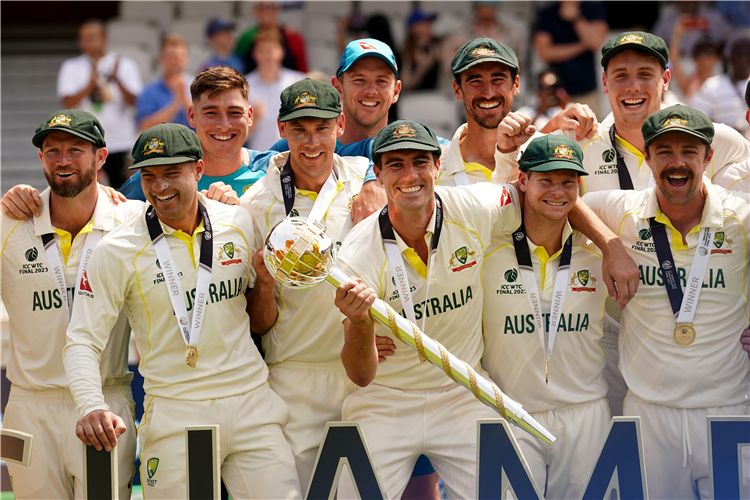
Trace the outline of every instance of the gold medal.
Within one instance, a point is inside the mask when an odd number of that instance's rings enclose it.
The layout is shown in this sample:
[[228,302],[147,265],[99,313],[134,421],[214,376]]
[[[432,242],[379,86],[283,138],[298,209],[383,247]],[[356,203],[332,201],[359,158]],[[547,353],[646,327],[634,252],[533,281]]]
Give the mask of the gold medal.
[[187,347],[186,360],[186,364],[192,368],[195,368],[198,362],[199,358],[199,354],[196,346],[190,345]]
[[676,342],[680,345],[685,346],[690,345],[694,341],[695,337],[695,330],[691,323],[686,323],[682,324],[677,324],[674,330],[674,338]]

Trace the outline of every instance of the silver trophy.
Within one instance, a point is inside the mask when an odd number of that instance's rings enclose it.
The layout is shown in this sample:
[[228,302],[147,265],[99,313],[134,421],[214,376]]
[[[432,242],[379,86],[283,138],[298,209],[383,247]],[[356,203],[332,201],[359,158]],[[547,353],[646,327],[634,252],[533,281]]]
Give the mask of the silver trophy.
[[[325,227],[318,222],[303,218],[286,218],[274,226],[265,240],[263,255],[267,269],[276,280],[285,285],[297,288],[310,288],[325,281],[335,288],[350,279],[345,273],[334,267],[336,259],[336,243],[328,234]],[[422,358],[444,371],[446,375],[472,392],[478,400],[497,411],[504,418],[522,428],[548,445],[555,441],[555,437],[524,410],[521,405],[503,394],[493,382],[477,374],[473,368],[450,353],[439,343],[421,332],[418,327],[397,313],[383,301],[378,298],[370,309],[373,318],[391,330],[392,334],[417,351]]]

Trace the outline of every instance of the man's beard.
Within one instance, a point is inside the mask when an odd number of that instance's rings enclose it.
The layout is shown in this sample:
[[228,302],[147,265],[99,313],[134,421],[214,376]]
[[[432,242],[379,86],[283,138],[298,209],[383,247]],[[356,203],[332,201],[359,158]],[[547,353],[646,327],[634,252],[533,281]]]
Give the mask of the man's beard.
[[479,126],[485,129],[495,130],[505,117],[511,111],[512,103],[507,103],[506,99],[502,99],[498,108],[503,109],[500,115],[479,117],[474,111],[473,104],[465,106],[467,113]]
[[58,196],[64,198],[72,198],[78,195],[96,180],[96,173],[95,162],[92,162],[89,168],[82,170],[78,172],[77,181],[61,179],[55,174],[49,174],[45,171],[45,177],[53,193]]

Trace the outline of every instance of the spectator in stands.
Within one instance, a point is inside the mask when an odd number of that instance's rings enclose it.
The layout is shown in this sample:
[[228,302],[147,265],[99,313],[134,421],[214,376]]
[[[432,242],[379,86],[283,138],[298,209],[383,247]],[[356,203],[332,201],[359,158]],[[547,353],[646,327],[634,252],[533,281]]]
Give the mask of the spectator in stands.
[[538,102],[536,107],[528,106],[524,106],[516,111],[531,118],[531,124],[535,126],[537,130],[542,130],[549,120],[553,117],[565,109],[570,103],[570,99],[562,84],[560,77],[553,70],[546,70],[539,74],[537,81],[537,90],[536,95]]
[[305,78],[305,74],[282,66],[284,51],[279,32],[275,30],[262,30],[257,34],[253,47],[253,57],[257,64],[257,68],[245,76],[250,86],[249,101],[253,108],[253,124],[250,129],[249,148],[254,150],[263,151],[267,150],[280,139],[276,118],[281,104],[280,95],[283,90],[290,85]]
[[597,116],[601,113],[600,103],[601,95],[597,88],[597,73],[595,67],[594,54],[604,43],[608,30],[605,8],[601,2],[564,1],[553,4],[539,12],[534,30],[533,43],[541,59],[552,67],[561,77],[572,102],[587,104]]
[[257,34],[262,30],[276,30],[280,35],[285,53],[282,63],[284,67],[304,73],[308,71],[308,66],[305,43],[303,36],[292,28],[279,24],[278,16],[280,9],[278,2],[261,2],[253,2],[252,9],[255,17],[258,21],[258,25],[248,30],[241,35],[235,50],[244,63],[246,74],[256,69],[256,62],[253,57],[253,47]]
[[65,108],[74,108],[93,113],[106,129],[109,154],[103,168],[109,178],[109,183],[117,189],[127,178],[127,162],[130,158],[130,151],[137,136],[135,126],[135,111],[134,106],[137,96],[142,92],[142,83],[139,69],[134,60],[106,51],[107,38],[104,23],[98,20],[89,20],[79,27],[79,44],[82,55],[66,60],[61,66],[57,82],[57,94]]
[[212,56],[200,66],[200,71],[211,67],[220,66],[228,66],[242,73],[244,68],[242,60],[233,52],[234,46],[234,37],[235,25],[226,19],[222,18],[214,18],[207,24],[206,33],[207,40],[213,51]]
[[192,103],[189,88],[193,78],[185,73],[188,62],[188,45],[184,38],[174,33],[163,38],[159,60],[162,70],[162,77],[146,86],[137,101],[137,116],[139,128],[143,131],[162,122],[172,122],[189,126],[187,112]]
[[683,14],[676,21],[669,47],[671,68],[672,74],[677,83],[685,103],[690,105],[693,97],[703,83],[714,74],[714,68],[721,60],[718,44],[707,35],[697,41],[692,47],[692,57],[695,64],[695,72],[689,76],[684,69],[681,60],[683,56],[681,48],[684,35],[698,29],[699,24],[693,14]]
[[442,40],[433,34],[432,28],[437,15],[426,12],[420,9],[416,9],[410,15],[407,21],[408,31],[403,50],[403,64],[401,68],[401,77],[404,90],[429,90],[436,89],[441,71],[442,57]]
[[509,47],[523,60],[526,53],[527,43],[516,24],[519,20],[500,12],[501,1],[473,1],[473,22],[468,28],[461,31],[451,39],[449,49],[446,54],[449,61],[460,47],[469,41],[484,36],[500,41]]
[[750,3],[746,2],[739,2],[735,0],[725,0],[715,2],[715,7],[733,27],[737,28],[744,27],[750,27]]
[[692,106],[707,115],[712,121],[729,125],[744,134],[746,138],[750,138],[750,128],[745,120],[745,108],[743,100],[744,92],[750,78],[750,34],[745,30],[739,30],[728,37],[724,50],[724,56],[727,61],[728,67],[727,72],[707,79],[695,95],[692,102]]
[[682,37],[681,48],[683,54],[690,54],[695,43],[706,35],[719,43],[724,43],[726,35],[732,31],[732,27],[722,15],[712,6],[708,5],[709,2],[689,1],[677,1],[675,9],[664,8],[653,29],[653,34],[658,36],[665,40],[670,40],[678,19],[682,14],[691,14],[695,28]]

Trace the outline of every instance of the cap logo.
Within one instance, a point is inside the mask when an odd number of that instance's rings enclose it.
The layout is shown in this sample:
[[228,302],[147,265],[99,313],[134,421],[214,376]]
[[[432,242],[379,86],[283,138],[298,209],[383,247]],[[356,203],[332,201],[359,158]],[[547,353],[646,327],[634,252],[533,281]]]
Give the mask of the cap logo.
[[71,118],[65,115],[58,115],[51,119],[48,125],[49,127],[54,126],[61,125],[70,126]]
[[303,106],[315,106],[316,104],[317,97],[313,96],[306,92],[303,92],[296,97],[294,104],[295,108]]
[[416,129],[405,124],[397,126],[392,135],[393,138],[412,137],[416,137],[416,133],[417,133]]
[[560,158],[575,159],[571,150],[566,146],[566,145],[562,144],[555,148],[554,153],[554,157]]
[[687,127],[688,121],[677,116],[672,116],[665,121],[663,125],[664,128],[673,127]]
[[365,50],[378,50],[374,46],[366,42],[359,42],[360,47]]
[[619,40],[618,44],[621,45],[627,43],[631,43],[642,44],[643,37],[633,34],[628,35],[624,36]]
[[153,153],[162,153],[164,146],[164,142],[159,141],[157,138],[153,138],[147,142],[144,146],[143,151],[144,156]]
[[470,56],[474,58],[483,57],[493,55],[495,54],[495,50],[492,49],[485,46],[481,46],[476,48],[471,52]]

